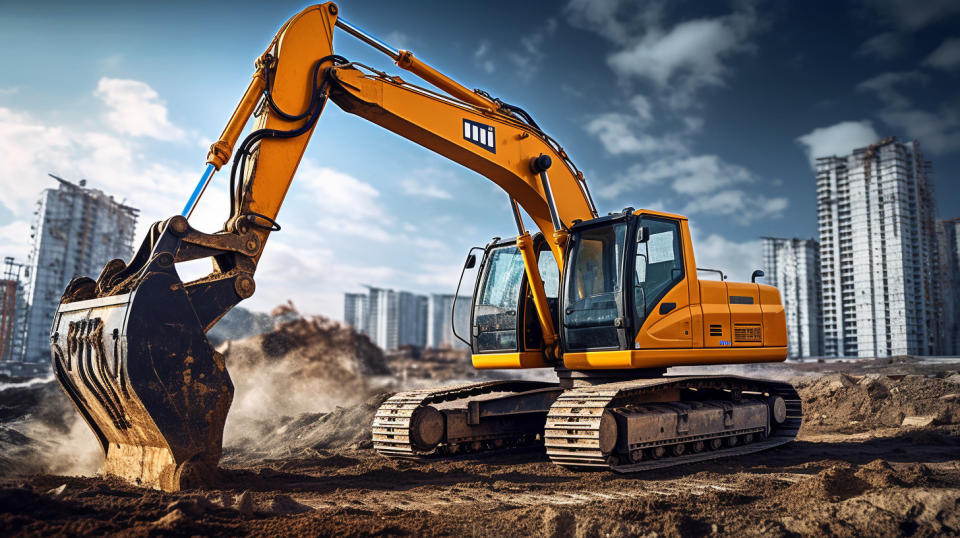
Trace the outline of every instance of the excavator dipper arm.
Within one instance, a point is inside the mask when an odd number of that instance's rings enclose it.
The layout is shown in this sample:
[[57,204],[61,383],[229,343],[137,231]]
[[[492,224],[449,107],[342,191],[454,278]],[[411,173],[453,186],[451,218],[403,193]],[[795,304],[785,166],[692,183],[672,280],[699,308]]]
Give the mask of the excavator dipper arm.
[[[337,5],[328,3],[306,8],[283,26],[258,61],[253,78],[219,140],[210,147],[207,169],[182,214],[154,224],[130,263],[113,259],[97,279],[77,278],[66,289],[53,323],[51,345],[55,376],[97,436],[105,455],[104,473],[148,486],[174,490],[215,482],[221,449],[223,427],[234,390],[221,355],[214,350],[204,334],[237,303],[255,293],[254,272],[269,235],[278,229],[277,214],[327,100],[475,171],[501,186],[551,242],[549,246],[562,269],[568,226],[597,216],[583,179],[562,148],[519,109],[457,84],[405,51],[396,51],[337,18]],[[377,71],[363,70],[333,53],[333,33],[337,26],[367,42],[437,88],[428,91]],[[212,234],[193,229],[187,219],[214,172],[230,162],[231,208],[223,230]],[[538,272],[529,234],[518,217],[518,238],[544,339],[544,354],[556,353],[554,327]],[[210,257],[214,268],[208,276],[185,284],[176,272],[176,263]],[[256,117],[255,129],[236,145],[251,115]]]

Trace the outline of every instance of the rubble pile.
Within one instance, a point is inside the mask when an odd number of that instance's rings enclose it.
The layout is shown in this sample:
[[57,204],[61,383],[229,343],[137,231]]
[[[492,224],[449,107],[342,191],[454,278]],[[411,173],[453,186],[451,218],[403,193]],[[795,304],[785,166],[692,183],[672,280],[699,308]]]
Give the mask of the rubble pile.
[[935,375],[893,375],[869,374],[860,376],[838,373],[814,379],[805,379],[797,383],[799,392],[803,400],[805,420],[803,425],[804,431],[847,433],[859,433],[882,427],[893,428],[899,427],[922,428],[940,425],[960,425],[960,375],[952,371]]
[[369,338],[350,327],[322,317],[302,317],[292,307],[287,306],[274,310],[275,330],[234,342],[227,342],[219,348],[224,355],[235,389],[234,401],[225,427],[225,444],[231,453],[260,454],[281,454],[302,448],[307,445],[286,446],[276,440],[285,438],[289,425],[303,415],[316,418],[324,416],[340,407],[360,404],[375,392],[390,371],[383,353]]

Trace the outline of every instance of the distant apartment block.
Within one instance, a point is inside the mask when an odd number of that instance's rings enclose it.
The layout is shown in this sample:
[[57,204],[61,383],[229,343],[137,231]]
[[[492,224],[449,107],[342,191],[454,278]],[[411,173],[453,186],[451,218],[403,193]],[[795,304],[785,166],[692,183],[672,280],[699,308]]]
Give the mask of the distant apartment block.
[[428,330],[427,341],[430,347],[441,348],[467,349],[467,346],[454,335],[454,326],[458,335],[469,340],[470,309],[471,301],[469,297],[462,296],[458,297],[452,294],[432,294],[429,299],[428,316]]
[[[453,303],[453,295],[422,295],[409,292],[368,286],[368,293],[344,293],[344,321],[369,337],[373,342],[385,350],[392,350],[404,346],[423,347],[458,347],[450,327],[450,314]],[[469,299],[459,298],[467,303],[458,307],[458,330],[464,331],[469,323]]]
[[938,252],[935,233],[936,213],[930,163],[924,159],[917,142],[905,143],[889,138],[846,155],[817,158],[818,225],[820,236],[821,275],[823,300],[824,352],[826,356],[854,356],[867,357],[909,354],[918,355],[937,354],[940,348],[938,335],[942,334]]
[[942,354],[953,356],[960,355],[960,217],[939,221],[938,234],[940,250],[941,276],[943,303],[943,345]]
[[763,266],[766,274],[765,283],[777,287],[781,294],[786,316],[788,339],[788,357],[795,358],[823,356],[822,298],[820,276],[819,244],[812,240],[763,237]]
[[0,368],[7,371],[7,365],[12,361],[20,361],[23,351],[23,341],[27,310],[22,275],[23,264],[18,263],[11,257],[5,257],[2,276],[0,280]]
[[368,298],[367,294],[357,293],[345,293],[344,298],[344,319],[345,323],[362,332],[366,331],[368,311]]
[[50,361],[49,332],[59,300],[67,284],[76,276],[89,276],[96,278],[107,261],[118,258],[128,261],[132,254],[132,245],[138,213],[137,209],[124,205],[100,190],[87,188],[84,179],[76,184],[55,177],[59,183],[58,188],[45,189],[37,203],[32,231],[33,244],[28,264],[29,277],[26,294],[29,305],[23,362],[48,365]]

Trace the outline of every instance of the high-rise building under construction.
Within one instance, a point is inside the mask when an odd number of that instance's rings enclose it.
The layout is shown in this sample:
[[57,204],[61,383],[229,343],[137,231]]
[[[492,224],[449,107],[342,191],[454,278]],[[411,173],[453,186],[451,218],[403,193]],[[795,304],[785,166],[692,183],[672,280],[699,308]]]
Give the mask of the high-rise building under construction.
[[809,239],[763,237],[763,267],[765,271],[765,283],[777,287],[781,294],[786,316],[788,340],[788,356],[792,358],[823,356],[822,296],[820,276],[819,246],[816,241]]
[[16,262],[13,257],[5,257],[0,282],[0,370],[10,373],[15,373],[10,370],[10,362],[15,361],[20,361],[23,351],[24,328],[27,312],[22,275],[23,264]]
[[829,356],[857,356],[926,355],[938,353],[940,348],[939,336],[942,332],[940,313],[939,267],[935,228],[937,214],[930,163],[924,159],[917,142],[903,143],[891,137],[846,155],[817,158],[818,223],[820,236],[821,275],[823,295],[824,352]]
[[26,290],[29,307],[24,350],[22,362],[47,365],[50,361],[49,332],[60,297],[70,280],[79,275],[97,274],[107,261],[118,258],[128,261],[131,256],[138,210],[118,202],[111,196],[99,190],[87,188],[84,179],[75,184],[52,175],[59,183],[58,188],[45,189],[37,203],[32,231],[33,243],[28,263],[29,279]]

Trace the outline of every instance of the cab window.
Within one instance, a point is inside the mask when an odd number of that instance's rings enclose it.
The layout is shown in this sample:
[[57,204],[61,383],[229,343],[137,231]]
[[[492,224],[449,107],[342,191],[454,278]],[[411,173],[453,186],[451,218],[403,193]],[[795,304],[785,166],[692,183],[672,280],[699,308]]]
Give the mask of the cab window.
[[627,224],[621,223],[584,230],[576,236],[570,261],[571,273],[567,280],[564,302],[564,324],[567,349],[585,349],[619,347],[619,340],[615,320],[620,316],[618,308],[618,296],[621,290],[623,259]]
[[491,251],[485,264],[474,312],[474,323],[477,331],[476,338],[478,351],[496,351],[517,350],[518,305],[524,273],[524,267],[521,253],[514,245],[497,248]]
[[635,261],[634,298],[635,313],[639,326],[648,314],[660,301],[667,292],[683,279],[684,275],[681,252],[679,224],[674,221],[644,217],[638,223],[638,238],[644,227],[649,232],[649,238],[646,242],[638,243]]

